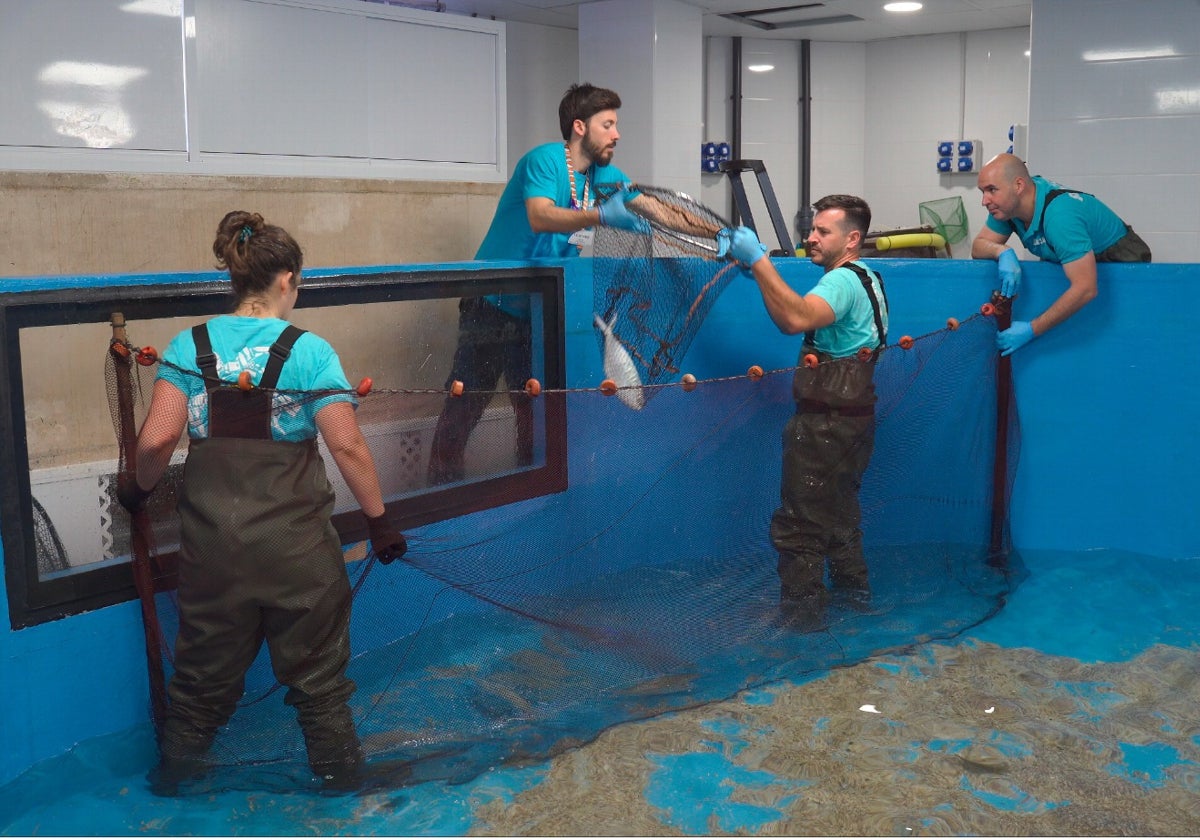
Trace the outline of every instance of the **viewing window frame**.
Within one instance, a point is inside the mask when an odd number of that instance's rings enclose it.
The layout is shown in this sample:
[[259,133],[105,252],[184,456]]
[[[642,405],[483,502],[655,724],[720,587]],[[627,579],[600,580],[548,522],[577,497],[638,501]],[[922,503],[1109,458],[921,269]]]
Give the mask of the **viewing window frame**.
[[[144,283],[97,285],[108,278],[72,278],[76,285],[0,293],[0,418],[0,524],[10,625],[15,630],[136,599],[129,559],[47,579],[38,571],[26,396],[26,372],[34,361],[51,376],[54,363],[22,358],[22,330],[75,325],[109,325],[113,312],[122,312],[136,344],[138,321],[189,317],[195,323],[233,310],[229,282],[208,273],[191,275],[149,276]],[[389,302],[456,300],[498,294],[527,294],[541,303],[532,308],[533,353],[541,351],[539,380],[544,391],[563,391],[566,381],[563,268],[556,266],[514,268],[412,269],[406,268],[315,270],[305,274],[293,317],[303,325],[304,310]],[[545,454],[533,466],[443,486],[430,487],[387,504],[395,524],[402,530],[564,490],[567,485],[567,433],[565,399],[544,399],[544,423],[539,424],[539,452]],[[365,520],[356,508],[335,514],[332,521],[345,546],[366,539]],[[174,588],[174,552],[161,558],[171,573],[155,581],[160,589]],[[433,360],[441,377],[450,372],[451,358]],[[97,376],[102,376],[104,345],[95,352]],[[107,405],[96,405],[97,415],[111,425]],[[457,334],[458,321],[446,319],[446,327]],[[114,457],[119,453],[115,435],[111,443]],[[452,348],[457,336],[444,336]],[[346,369],[353,380],[359,372]],[[337,468],[329,465],[331,480]]]

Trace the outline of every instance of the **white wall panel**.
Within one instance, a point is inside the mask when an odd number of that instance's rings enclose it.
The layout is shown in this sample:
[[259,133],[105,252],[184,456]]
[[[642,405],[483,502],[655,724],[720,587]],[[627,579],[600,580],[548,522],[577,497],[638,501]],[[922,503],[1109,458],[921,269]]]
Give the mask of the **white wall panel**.
[[571,84],[579,81],[578,36],[577,30],[509,22],[506,27],[508,170],[510,174],[517,161],[535,145],[561,139],[557,110],[561,98]]
[[619,129],[621,136],[613,163],[633,179],[653,184],[653,48],[653,15],[649,5],[641,0],[605,0],[580,6],[579,11],[579,71],[581,80],[617,91],[623,101],[619,116]]
[[[794,217],[799,209],[800,149],[799,73],[800,45],[794,41],[744,38],[742,42],[742,114],[741,155],[743,159],[762,160],[776,197],[790,239],[794,241]],[[771,248],[779,247],[756,177],[752,172],[742,175],[748,201],[760,239]],[[774,69],[764,72],[753,72],[748,69],[751,65],[769,65]]]
[[167,14],[134,13],[149,6],[120,0],[1,0],[0,5],[0,168],[23,169],[370,177],[501,179],[506,162],[504,24],[350,0],[170,0],[156,6]]
[[368,93],[368,121],[364,133],[369,142],[367,153],[371,158],[456,162],[495,165],[499,156],[504,96],[496,70],[505,62],[500,39],[493,33],[441,28],[394,21],[370,21],[364,85]]
[[852,194],[867,197],[865,186],[866,120],[866,44],[814,43],[811,47],[811,169],[810,199],[814,201],[825,195],[836,193]]
[[1028,46],[1029,29],[1021,28],[897,39],[867,44],[866,153],[866,196],[874,212],[874,228],[881,229],[919,225],[919,203],[958,196],[963,201],[969,228],[967,239],[953,247],[955,258],[969,258],[969,241],[984,223],[985,213],[981,207],[974,174],[943,174],[936,171],[936,146],[940,140],[979,139],[983,145],[983,160],[1007,149],[1009,125],[1027,120],[1028,60],[1024,54]]
[[619,125],[621,137],[614,163],[635,181],[696,194],[700,185],[699,148],[703,110],[701,13],[695,7],[673,0],[603,0],[579,6],[580,74],[586,81],[618,91],[622,100]]
[[1135,4],[1110,0],[1034,0],[1030,110],[1029,159],[1031,168],[1051,179],[1097,193],[1150,243],[1156,261],[1200,261],[1200,192],[1200,158],[1195,154],[1200,133],[1200,3],[1171,0],[1140,0]]
[[368,113],[367,73],[361,58],[368,53],[368,32],[365,18],[322,10],[280,7],[265,3],[198,0],[196,26],[196,71],[192,78],[199,152],[261,154],[349,156],[362,152]]
[[183,32],[182,0],[176,0],[174,15],[134,13],[126,0],[1,0],[0,5],[0,146],[185,151]]
[[496,34],[356,15],[341,8],[314,9],[225,0],[197,0],[197,124],[201,152],[297,155],[496,164],[498,121],[495,69],[500,61]]
[[[702,142],[732,142],[732,37],[707,37],[704,42],[704,98]],[[731,195],[727,177],[723,174],[701,174],[700,202],[727,218],[732,216]]]
[[701,181],[699,166],[703,107],[702,66],[703,62],[701,14],[693,7],[673,0],[654,2],[653,73],[650,85],[654,105],[653,134],[653,183],[694,196],[698,194]]

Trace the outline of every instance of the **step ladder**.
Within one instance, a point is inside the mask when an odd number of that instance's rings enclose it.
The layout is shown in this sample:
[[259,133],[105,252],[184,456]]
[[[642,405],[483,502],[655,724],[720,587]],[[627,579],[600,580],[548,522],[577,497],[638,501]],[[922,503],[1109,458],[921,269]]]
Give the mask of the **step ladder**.
[[742,173],[754,172],[776,235],[780,244],[780,249],[770,251],[771,256],[795,257],[795,251],[789,230],[783,218],[776,196],[762,160],[732,160],[720,162],[719,169],[729,175],[736,209],[743,223],[758,233],[747,198],[745,185],[742,180]]

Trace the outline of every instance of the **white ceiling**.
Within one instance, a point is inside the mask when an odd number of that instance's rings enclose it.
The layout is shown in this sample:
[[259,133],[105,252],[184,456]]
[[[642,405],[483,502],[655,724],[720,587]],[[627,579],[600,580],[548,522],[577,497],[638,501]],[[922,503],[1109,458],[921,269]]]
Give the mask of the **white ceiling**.
[[[923,0],[923,8],[919,12],[900,14],[882,11],[885,0],[678,0],[703,11],[703,33],[709,35],[843,42],[861,42],[908,36],[1030,26],[1031,0]],[[387,3],[443,12],[577,29],[579,6],[596,0],[373,0]],[[790,10],[761,16],[764,20],[775,23],[776,29],[765,29],[748,23],[731,20],[721,15],[781,8]],[[859,20],[798,25],[794,23],[851,15]]]

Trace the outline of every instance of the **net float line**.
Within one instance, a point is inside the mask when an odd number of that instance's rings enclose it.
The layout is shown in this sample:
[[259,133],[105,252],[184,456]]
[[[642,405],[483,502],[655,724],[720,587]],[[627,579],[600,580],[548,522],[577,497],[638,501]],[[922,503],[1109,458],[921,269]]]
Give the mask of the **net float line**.
[[[459,380],[453,381],[449,387],[431,388],[376,388],[371,377],[363,377],[356,386],[345,391],[329,390],[315,392],[274,389],[276,393],[293,395],[347,393],[362,397],[370,395],[436,395],[460,397],[469,392],[497,395],[524,394],[531,398],[564,394],[595,392],[611,397],[624,390],[648,392],[677,388],[689,393],[702,385],[734,381],[745,378],[756,381],[768,376],[793,373],[802,367],[812,369],[831,361],[821,361],[815,353],[805,353],[797,365],[766,370],[758,365],[751,365],[746,373],[701,379],[690,373],[684,373],[679,381],[638,385],[620,386],[610,378],[605,378],[595,387],[547,388],[537,378],[530,378],[519,388],[503,390],[471,391]],[[995,293],[992,301],[984,303],[976,313],[963,320],[950,316],[942,328],[916,336],[906,335],[879,350],[881,354],[892,348],[910,350],[920,342],[943,333],[956,331],[964,324],[977,318],[991,318],[1001,315],[1010,299],[999,299]],[[139,347],[127,341],[114,341],[112,351],[121,356],[132,356],[141,365],[172,364],[161,359],[153,347]],[[249,371],[241,371],[236,382],[221,381],[222,386],[250,390],[258,387],[251,382]],[[861,360],[869,359],[873,352],[868,348],[858,354]],[[179,368],[182,372],[198,376],[197,372]]]

